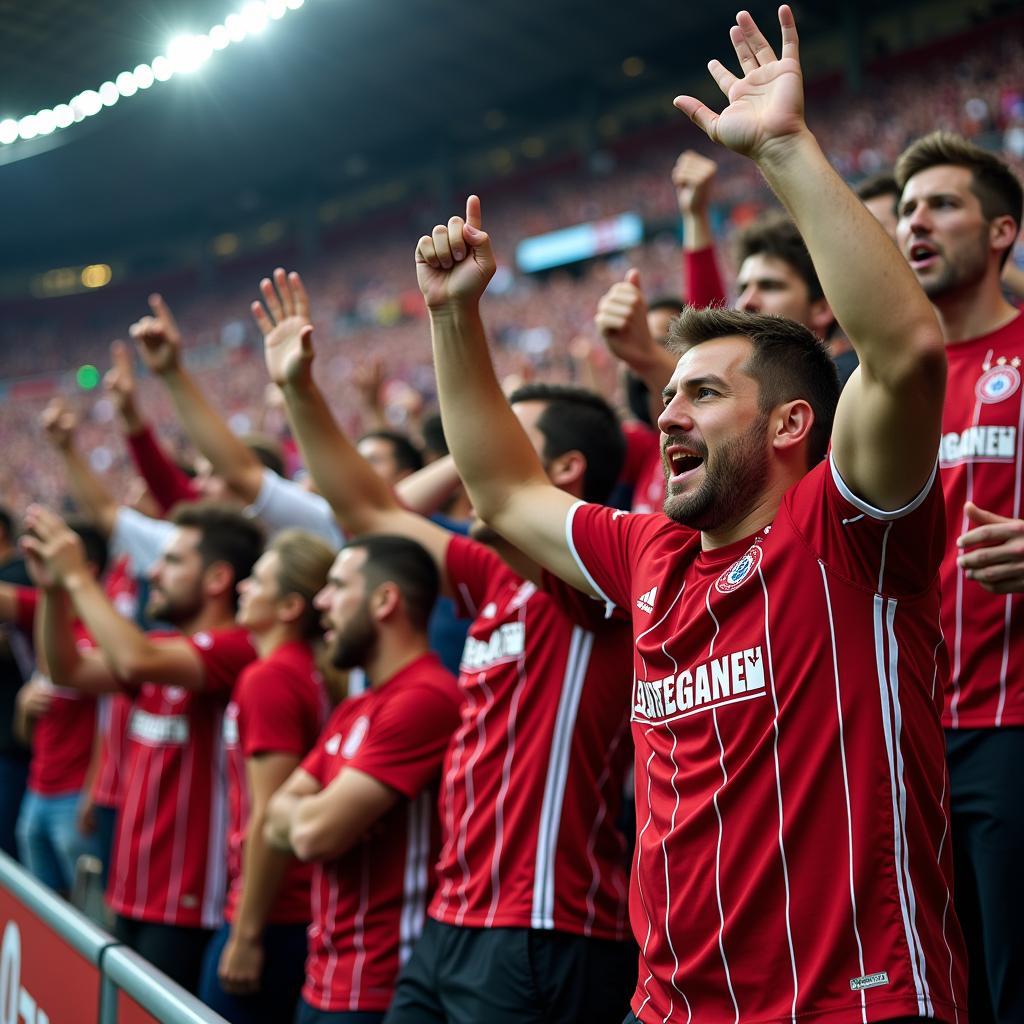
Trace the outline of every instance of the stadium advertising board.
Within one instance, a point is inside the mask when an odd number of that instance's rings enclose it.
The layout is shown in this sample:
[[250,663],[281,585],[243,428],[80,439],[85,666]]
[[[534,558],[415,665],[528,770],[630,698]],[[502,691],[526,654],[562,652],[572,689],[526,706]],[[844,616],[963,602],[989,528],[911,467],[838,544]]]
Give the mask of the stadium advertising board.
[[0,948],[0,1024],[91,1024],[98,1021],[101,981],[99,970],[4,888],[0,887],[0,919],[3,923],[2,944]]

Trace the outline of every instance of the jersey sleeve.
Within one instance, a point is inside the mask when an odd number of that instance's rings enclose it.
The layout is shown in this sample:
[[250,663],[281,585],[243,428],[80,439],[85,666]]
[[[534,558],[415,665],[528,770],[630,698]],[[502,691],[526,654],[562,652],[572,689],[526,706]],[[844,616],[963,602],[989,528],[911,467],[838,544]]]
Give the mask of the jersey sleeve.
[[128,447],[135,465],[165,516],[178,502],[196,500],[201,496],[198,488],[185,472],[178,467],[158,442],[150,425],[145,424],[140,432],[127,435]]
[[276,666],[259,663],[246,670],[239,682],[234,699],[238,707],[239,732],[243,756],[247,758],[270,753],[292,754],[301,757],[306,753],[316,732],[317,709],[313,706],[296,679]]
[[566,521],[566,538],[573,558],[592,588],[610,609],[617,608],[628,613],[631,607],[631,592],[632,570],[649,539],[666,521],[662,515],[628,513],[600,505],[579,501],[569,509]]
[[499,582],[511,571],[496,553],[483,544],[465,537],[453,535],[448,545],[446,556],[446,569],[459,618],[475,618]]
[[378,711],[370,725],[365,739],[347,765],[367,774],[409,798],[413,797],[439,773],[451,737],[459,725],[460,711],[456,690],[453,683],[451,695],[434,686],[412,686],[404,689]]
[[945,516],[941,485],[936,469],[922,491],[905,507],[891,512],[877,509],[853,493],[843,479],[830,453],[829,457],[811,471],[784,499],[784,506],[797,529],[825,566],[836,573],[877,593],[906,598],[920,593],[932,584],[939,570],[945,544]]
[[726,303],[725,291],[718,268],[714,245],[702,249],[684,252],[684,294],[689,305],[700,308],[712,305],[721,305]]
[[245,509],[246,515],[259,520],[271,533],[289,527],[302,528],[320,537],[336,547],[344,543],[344,538],[328,502],[322,496],[307,491],[296,482],[286,479],[266,467],[263,474],[260,490],[254,502]]
[[257,657],[245,630],[200,631],[187,639],[201,659],[204,670],[204,693],[230,693],[243,669]]
[[17,586],[14,591],[15,599],[15,610],[14,625],[30,637],[33,633],[34,623],[39,601],[39,595],[36,588],[30,587]]

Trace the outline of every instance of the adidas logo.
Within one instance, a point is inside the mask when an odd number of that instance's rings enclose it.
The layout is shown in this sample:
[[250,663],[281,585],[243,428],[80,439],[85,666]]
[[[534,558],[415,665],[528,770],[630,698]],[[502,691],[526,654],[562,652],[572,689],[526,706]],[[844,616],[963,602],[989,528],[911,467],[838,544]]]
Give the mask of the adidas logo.
[[654,603],[656,598],[657,590],[656,585],[637,599],[636,604],[639,609],[647,613],[653,612]]

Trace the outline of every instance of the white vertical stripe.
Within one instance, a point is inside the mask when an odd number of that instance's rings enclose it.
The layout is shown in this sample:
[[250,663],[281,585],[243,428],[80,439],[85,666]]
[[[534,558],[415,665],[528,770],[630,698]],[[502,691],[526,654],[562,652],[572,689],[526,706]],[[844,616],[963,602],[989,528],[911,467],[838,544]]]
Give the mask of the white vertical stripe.
[[[115,859],[116,872],[111,890],[111,900],[122,908],[127,902],[127,880],[132,861],[131,854],[131,839],[135,832],[140,801],[147,772],[143,770],[132,773],[128,779],[128,788],[123,797],[117,818],[117,843]],[[127,765],[127,755],[125,759]]]
[[[586,899],[587,916],[584,922],[583,933],[587,938],[591,936],[596,913],[595,896],[600,886],[601,876],[600,866],[595,853],[597,838],[607,815],[608,805],[604,793],[619,746],[629,726],[629,715],[624,715],[621,723],[608,749],[602,770],[594,785],[599,797],[598,809],[589,834],[586,850],[586,857],[591,870],[591,882]],[[619,920],[622,916],[622,907],[620,906]]]
[[[188,720],[189,737],[185,746],[176,748],[173,759],[176,763],[176,779],[177,787],[171,862],[165,906],[165,914],[169,924],[181,911],[181,891],[185,873],[186,849],[189,838],[189,810],[195,754],[194,747],[195,740],[194,731],[195,723],[186,709],[185,714]],[[187,698],[190,704],[196,698],[190,693]],[[222,731],[218,720],[217,732]]]
[[[954,1017],[954,1024],[959,1024],[958,995],[954,990],[953,977],[954,960],[947,933],[947,926],[949,911],[951,904],[951,893],[949,888],[948,881],[944,881],[945,897],[942,919],[942,936],[947,949],[948,961],[949,998],[953,1005]],[[936,856],[937,863],[941,865],[942,855],[949,829],[949,819],[944,811],[947,785],[949,778],[948,768],[943,756],[943,785],[939,800],[939,804],[943,811],[943,830]]]
[[904,764],[902,750],[902,710],[899,695],[899,680],[898,665],[899,649],[894,627],[894,621],[897,605],[896,600],[888,600],[886,612],[886,624],[889,646],[889,686],[893,707],[894,745],[897,769],[899,804],[899,822],[902,835],[902,864],[905,877],[910,928],[919,963],[919,969],[927,1016],[933,1016],[934,1012],[927,980],[927,968],[923,944],[917,926],[916,894],[913,885],[906,820],[907,812],[907,797],[904,774]]
[[[718,825],[715,862],[715,878],[716,896],[720,920],[718,936],[719,949],[725,974],[727,985],[734,1008],[734,1024],[738,1024],[740,1017],[739,1009],[731,977],[731,973],[724,945],[724,911],[721,893],[721,877],[720,872],[723,831],[723,821],[719,807],[718,798],[728,781],[728,776],[724,762],[724,746],[721,736],[717,719],[717,709],[712,707],[712,717],[719,748],[719,762],[722,773],[722,783],[713,794],[713,803]],[[713,649],[714,638],[711,645]]]
[[[485,922],[485,927],[491,927],[499,905],[501,889],[500,862],[504,847],[505,803],[511,780],[511,772],[515,752],[519,705],[527,682],[525,645],[517,661],[518,680],[509,705],[506,729],[506,747],[502,770],[502,779],[495,805],[495,837],[491,862],[491,902]],[[525,637],[526,619],[529,600],[519,608],[518,618],[523,627]]]
[[534,888],[531,921],[532,928],[554,929],[555,875],[558,841],[573,738],[582,690],[593,648],[594,634],[577,626],[572,630],[551,743],[540,816],[534,874]]
[[324,923],[321,933],[323,944],[327,953],[327,962],[322,976],[319,1009],[325,1010],[329,1007],[334,975],[338,964],[338,951],[333,939],[337,928],[338,887],[337,864],[332,864],[321,872],[328,885],[327,909],[323,919]]
[[402,905],[400,917],[399,966],[404,966],[422,930],[428,877],[428,870],[430,830],[431,795],[429,791],[419,793],[407,806],[406,825],[406,849]]
[[[1014,594],[1006,594],[1004,604],[1003,646],[999,682],[999,696],[994,724],[1001,727],[1006,700],[1008,667],[1011,637],[1011,620]],[[1022,455],[1021,437],[1024,432],[1024,393],[1020,397],[1017,431],[1017,450],[1016,457],[1012,517],[1019,520],[1021,511]]]
[[149,884],[150,851],[153,845],[153,836],[160,784],[167,752],[165,748],[147,748],[146,799],[141,827],[136,834],[138,840],[132,844],[132,853],[137,856],[136,871],[135,899],[131,910],[126,916],[137,918],[141,917],[145,909]]
[[[651,802],[651,782],[650,765],[655,756],[653,749],[645,765],[645,773],[648,781],[647,794],[648,816],[647,820],[637,836],[635,860],[635,874],[640,901],[647,919],[648,926],[642,949],[645,964],[649,942],[653,929],[653,922],[643,889],[643,878],[640,868],[643,849],[642,843],[644,835],[651,824],[653,819],[653,808]],[[635,1012],[635,1016],[640,1020],[643,1009],[652,998],[648,986],[653,977],[653,969],[641,983],[645,993],[645,998],[639,1008]],[[645,738],[655,731],[651,727],[644,733]]]
[[[827,576],[824,564],[819,558],[818,563],[821,575],[826,607],[828,615],[834,681],[840,757],[843,779],[848,841],[848,868],[852,926],[858,952],[859,976],[864,977],[866,973],[862,941],[859,931],[855,890],[852,813],[845,741],[844,719],[843,714],[835,626]],[[865,989],[860,989],[861,1021],[866,1024],[867,1018]]]
[[[688,998],[677,982],[680,965],[674,945],[670,920],[671,898],[671,889],[669,865],[666,842],[666,837],[674,831],[676,818],[681,798],[676,782],[680,768],[674,756],[679,737],[673,729],[672,734],[673,740],[670,752],[670,758],[673,768],[671,783],[675,799],[668,832],[662,831],[661,842],[664,868],[665,890],[665,937],[672,956],[674,965],[670,980],[673,989],[681,996],[686,1007],[688,1023],[692,1018],[692,1010]],[[670,996],[669,1005],[662,1024],[668,1024],[672,1017],[675,998]]]
[[468,906],[468,900],[466,892],[470,882],[471,874],[465,852],[465,848],[468,836],[469,823],[475,809],[475,797],[473,777],[474,766],[481,756],[486,744],[486,717],[495,700],[494,694],[484,681],[484,676],[482,672],[477,682],[486,695],[482,709],[476,717],[477,744],[466,765],[464,787],[466,795],[466,806],[460,822],[456,851],[458,862],[462,870],[462,882],[459,888],[460,908],[456,916],[455,924],[461,925]]
[[884,572],[886,567],[887,549],[888,542],[893,523],[889,522],[884,530],[881,548],[880,566],[876,590],[880,593],[884,591]]
[[773,725],[774,735],[773,753],[774,759],[779,820],[778,841],[785,888],[785,920],[793,983],[793,997],[791,1009],[791,1020],[795,1024],[798,993],[798,975],[793,942],[790,909],[791,900],[788,868],[784,840],[784,816],[780,766],[778,749],[780,736],[779,720],[779,708],[774,678],[774,672],[769,615],[769,598],[763,570],[760,566],[758,571],[764,598],[764,620],[766,652],[774,711]]
[[879,683],[883,729],[889,769],[891,804],[893,819],[894,865],[904,931],[910,957],[910,964],[918,1001],[918,1014],[926,1015],[926,1006],[914,939],[911,930],[903,867],[903,834],[897,783],[897,774],[892,727],[892,717],[889,706],[892,695],[887,674],[887,663],[885,647],[886,633],[883,618],[885,599],[877,593],[874,597],[874,632],[877,674]]
[[[444,863],[452,856],[458,839],[455,822],[455,780],[460,771],[466,747],[466,741],[476,705],[471,691],[467,690],[465,694],[465,707],[469,708],[459,728],[453,741],[455,747],[448,770],[444,779],[444,844],[438,861]],[[450,873],[444,880],[439,892],[439,913],[443,914],[447,913],[453,882]]]
[[[964,570],[958,566],[956,573],[955,625],[954,631],[953,660],[951,675],[952,695],[950,704],[951,724],[954,729],[959,727],[958,709],[960,697],[960,682],[963,608]],[[973,462],[967,461],[966,468],[965,502],[973,500]],[[970,425],[977,426],[980,419],[981,400],[977,399]],[[963,513],[961,520],[961,534],[967,531],[970,525],[967,515]],[[994,352],[990,349],[986,355],[983,366],[990,361]]]
[[352,938],[354,953],[349,1002],[349,1009],[354,1011],[359,1009],[359,1001],[361,994],[361,977],[366,958],[365,929],[365,919],[370,897],[370,846],[365,841],[362,845],[361,855],[360,898],[353,924]]
[[[227,871],[227,832],[229,827],[227,793],[227,751],[223,741],[222,712],[216,716],[214,724],[214,748],[211,766],[209,835],[202,909],[202,926],[212,928],[222,923]],[[249,805],[248,784],[243,762],[240,780],[239,803],[244,808],[242,821],[248,823]]]

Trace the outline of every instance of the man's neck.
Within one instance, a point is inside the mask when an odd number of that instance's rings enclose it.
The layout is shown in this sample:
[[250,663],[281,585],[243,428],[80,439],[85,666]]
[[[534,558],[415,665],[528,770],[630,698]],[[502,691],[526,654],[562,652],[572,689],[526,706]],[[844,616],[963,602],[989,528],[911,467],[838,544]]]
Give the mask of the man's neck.
[[363,667],[370,687],[374,690],[385,684],[403,669],[429,651],[429,645],[426,636],[422,634],[417,634],[400,642],[390,641],[386,638],[382,638],[375,652]]
[[943,329],[947,345],[968,341],[996,331],[1013,320],[1018,311],[1003,295],[998,276],[989,275],[977,285],[963,290],[951,291],[933,303]]
[[234,617],[234,609],[217,604],[205,607],[193,618],[180,625],[181,632],[188,636],[201,632],[235,628],[237,624]]

